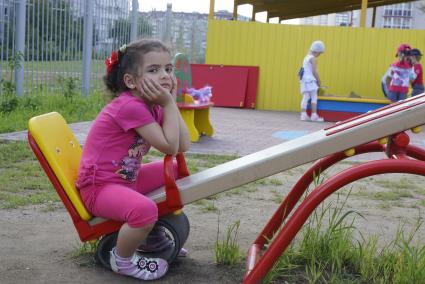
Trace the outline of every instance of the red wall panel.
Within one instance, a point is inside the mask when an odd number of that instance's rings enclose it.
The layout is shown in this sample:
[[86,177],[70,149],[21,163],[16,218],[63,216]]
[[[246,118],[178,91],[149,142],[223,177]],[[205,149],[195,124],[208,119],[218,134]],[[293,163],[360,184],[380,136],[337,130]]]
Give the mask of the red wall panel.
[[191,64],[192,82],[192,87],[198,89],[208,85],[212,87],[212,97],[211,99],[215,106],[232,107],[237,107],[254,108],[257,90],[259,67],[243,66],[211,65],[209,64]]

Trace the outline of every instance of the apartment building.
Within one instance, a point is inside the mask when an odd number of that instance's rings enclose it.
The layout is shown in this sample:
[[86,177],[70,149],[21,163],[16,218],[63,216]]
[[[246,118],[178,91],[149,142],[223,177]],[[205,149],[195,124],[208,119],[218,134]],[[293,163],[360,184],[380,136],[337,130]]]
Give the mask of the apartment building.
[[[425,0],[417,1],[377,7],[374,26],[377,28],[389,28],[412,29],[425,29],[425,11],[423,11],[425,4]],[[336,13],[311,17],[300,19],[300,23],[304,25],[344,26],[349,26],[358,27],[360,23],[360,13],[359,9],[354,11],[349,11],[340,13]],[[367,13],[366,24],[367,27],[372,27],[373,9],[369,8]]]
[[[141,12],[140,15],[148,22],[152,29],[152,37],[161,39],[170,44],[175,52],[181,52],[189,55],[191,62],[204,62],[205,58],[206,42],[207,32],[208,14],[205,14],[194,12],[189,13],[185,12],[172,12],[172,4],[167,4],[167,8],[166,11],[158,11],[154,10],[149,12]],[[233,14],[228,11],[215,11],[215,19],[232,20]],[[251,18],[238,15],[238,20],[245,21],[249,21]]]

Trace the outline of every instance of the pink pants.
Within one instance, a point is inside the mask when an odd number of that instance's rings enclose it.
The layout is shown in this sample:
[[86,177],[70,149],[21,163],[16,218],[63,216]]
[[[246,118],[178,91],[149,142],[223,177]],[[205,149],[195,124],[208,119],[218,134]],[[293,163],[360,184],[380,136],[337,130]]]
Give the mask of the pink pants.
[[[157,222],[158,217],[158,211],[156,203],[144,195],[164,185],[164,166],[163,161],[159,161],[145,164],[142,164],[134,187],[122,184],[106,184],[98,186],[95,185],[84,188],[80,190],[81,197],[87,208],[94,216],[101,217],[113,220],[125,222],[132,228],[137,228]],[[177,164],[174,162],[174,174],[177,178]]]

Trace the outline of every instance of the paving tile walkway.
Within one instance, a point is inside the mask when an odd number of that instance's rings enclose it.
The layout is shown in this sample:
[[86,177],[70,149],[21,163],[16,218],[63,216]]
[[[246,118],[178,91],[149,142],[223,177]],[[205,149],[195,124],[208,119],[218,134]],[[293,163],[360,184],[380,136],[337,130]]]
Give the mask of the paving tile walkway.
[[[275,145],[324,128],[334,124],[327,122],[307,122],[299,120],[299,114],[294,112],[270,111],[266,111],[246,109],[225,108],[213,107],[210,116],[215,132],[212,137],[201,137],[199,141],[191,144],[190,152],[241,155],[246,155]],[[83,145],[92,122],[81,122],[72,124],[70,126],[80,143]],[[27,135],[26,131],[19,132],[0,134],[0,140],[25,140]],[[419,146],[425,146],[425,131],[415,135],[410,135],[412,143]]]

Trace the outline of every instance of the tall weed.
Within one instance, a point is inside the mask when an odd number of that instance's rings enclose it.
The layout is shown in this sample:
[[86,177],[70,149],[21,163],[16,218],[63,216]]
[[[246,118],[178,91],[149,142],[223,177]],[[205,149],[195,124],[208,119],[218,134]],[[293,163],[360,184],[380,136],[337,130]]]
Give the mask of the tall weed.
[[416,236],[423,223],[420,217],[411,231],[407,230],[404,224],[400,226],[396,233],[394,240],[388,244],[383,246],[378,236],[374,235],[367,238],[360,233],[360,239],[356,240],[353,233],[358,230],[354,224],[357,217],[362,215],[352,210],[344,211],[345,205],[350,194],[340,203],[338,195],[335,208],[332,201],[316,209],[300,232],[301,237],[286,250],[262,283],[279,283],[283,280],[292,282],[323,283],[408,283],[425,284],[425,247],[421,236]]
[[235,265],[240,263],[243,257],[243,256],[237,241],[237,237],[240,224],[239,220],[227,228],[226,235],[221,241],[220,238],[220,226],[219,228],[220,221],[218,221],[217,237],[216,242],[214,246],[214,250],[215,258],[217,264],[230,265]]

